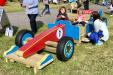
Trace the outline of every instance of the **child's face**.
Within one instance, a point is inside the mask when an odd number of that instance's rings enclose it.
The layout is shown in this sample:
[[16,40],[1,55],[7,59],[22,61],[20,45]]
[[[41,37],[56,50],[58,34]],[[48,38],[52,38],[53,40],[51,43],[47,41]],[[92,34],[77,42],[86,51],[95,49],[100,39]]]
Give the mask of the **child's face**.
[[62,8],[61,11],[62,15],[63,14],[66,12],[64,8]]

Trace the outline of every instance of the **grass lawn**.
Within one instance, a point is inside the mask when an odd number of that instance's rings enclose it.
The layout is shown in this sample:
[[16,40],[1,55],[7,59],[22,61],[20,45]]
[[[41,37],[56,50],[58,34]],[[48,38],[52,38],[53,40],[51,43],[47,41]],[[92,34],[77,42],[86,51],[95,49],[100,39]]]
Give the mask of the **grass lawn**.
[[[89,43],[83,43],[79,46],[75,46],[75,51],[73,56],[72,59],[67,62],[62,62],[57,59],[55,55],[53,55],[55,60],[54,61],[53,63],[52,63],[48,66],[38,72],[37,75],[113,75],[113,24],[113,17],[106,15],[106,16],[108,19],[108,26],[110,34],[110,38],[109,39],[104,45],[100,46],[95,46]],[[11,38],[3,36],[1,36],[0,39],[0,75],[33,75],[33,69],[25,67],[25,65],[19,63],[15,63],[9,62],[7,64],[2,56],[4,52],[4,51],[8,50],[11,46],[12,45],[14,44],[14,40],[15,36]],[[39,32],[43,30],[47,29],[47,27],[45,24],[39,31]]]
[[[8,2],[4,8],[5,8],[6,12],[18,12],[23,10],[24,9],[20,6],[19,2]],[[61,5],[50,4],[50,8],[60,8],[58,7],[69,5],[67,4],[59,4]],[[39,9],[43,9],[44,7],[43,3],[39,3]]]

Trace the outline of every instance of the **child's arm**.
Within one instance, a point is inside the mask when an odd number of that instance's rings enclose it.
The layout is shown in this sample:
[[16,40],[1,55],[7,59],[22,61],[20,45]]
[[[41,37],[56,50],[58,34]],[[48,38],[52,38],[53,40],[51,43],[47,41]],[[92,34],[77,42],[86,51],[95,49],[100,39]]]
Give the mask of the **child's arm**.
[[61,15],[57,15],[57,19],[61,19]]
[[86,19],[86,15],[82,15],[82,21],[84,21],[85,23]]
[[63,15],[59,15],[58,14],[57,19],[64,20],[69,20],[67,16]]
[[22,4],[20,5],[24,8],[26,8],[26,3],[27,5],[26,0],[23,0]]
[[69,18],[67,14],[66,13],[65,20],[69,20]]
[[75,21],[77,21],[79,17],[78,14],[75,19]]

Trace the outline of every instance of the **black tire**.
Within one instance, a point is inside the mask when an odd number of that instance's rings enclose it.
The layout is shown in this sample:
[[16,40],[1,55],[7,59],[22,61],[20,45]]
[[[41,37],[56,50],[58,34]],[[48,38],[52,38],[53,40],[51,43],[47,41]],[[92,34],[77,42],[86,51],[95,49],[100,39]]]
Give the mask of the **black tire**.
[[[59,41],[57,46],[56,55],[57,53],[57,58],[62,61],[66,61],[70,59],[72,56],[74,52],[74,42],[72,38],[70,37],[64,36],[66,37],[62,37]],[[69,43],[72,45],[68,51],[69,46],[68,45],[68,49],[66,45],[68,44]],[[69,54],[69,56],[67,58],[67,53],[70,53]],[[67,52],[65,51],[67,50]],[[65,48],[66,48],[66,49],[65,50]]]
[[33,32],[28,30],[21,30],[17,35],[15,39],[15,44],[20,47],[24,45],[22,40],[25,34],[29,34],[32,39],[34,36]]

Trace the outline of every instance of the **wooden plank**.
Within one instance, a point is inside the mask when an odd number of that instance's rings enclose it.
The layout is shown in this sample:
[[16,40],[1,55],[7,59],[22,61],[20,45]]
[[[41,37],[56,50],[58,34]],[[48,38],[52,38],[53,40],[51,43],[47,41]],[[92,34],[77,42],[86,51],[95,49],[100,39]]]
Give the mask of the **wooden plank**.
[[49,52],[56,53],[56,48],[51,47],[47,46],[46,46],[44,50]]
[[81,37],[81,41],[84,42],[90,42],[90,40],[89,39],[85,37]]
[[8,57],[6,58],[11,59],[18,62],[23,63],[25,62],[25,58],[21,57],[20,57],[14,53],[15,54],[10,54],[6,56]]
[[81,26],[79,26],[80,30],[80,37],[85,36],[86,32],[86,26],[79,25]]
[[52,56],[49,54],[42,55],[40,54],[35,54],[27,58],[24,58],[19,56],[15,54],[17,52],[10,54],[5,57],[9,59],[9,60],[13,60],[24,64],[27,65],[25,66],[30,68],[31,66],[34,70],[35,75],[36,74],[39,68],[40,69],[41,69],[51,63],[53,60]]
[[15,52],[15,54],[21,57],[23,57],[23,53],[25,53],[19,50]]
[[45,55],[37,54],[35,54],[27,58],[19,57],[19,56],[15,54],[11,54],[6,57],[10,60],[13,60],[24,64],[30,67],[35,67],[39,65],[39,64],[36,63],[39,62],[40,62]]
[[40,61],[44,55],[40,55],[42,54],[38,55],[40,54],[35,54],[31,56],[25,59],[27,60],[24,62],[24,64],[29,65],[33,67],[36,67],[37,65],[38,60],[40,63]]
[[51,41],[47,41],[45,44],[48,46],[55,47],[56,48],[58,43],[56,42]]

